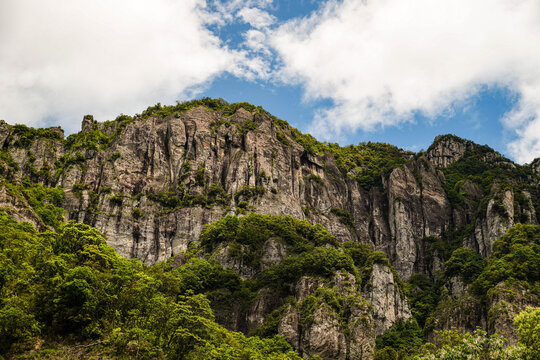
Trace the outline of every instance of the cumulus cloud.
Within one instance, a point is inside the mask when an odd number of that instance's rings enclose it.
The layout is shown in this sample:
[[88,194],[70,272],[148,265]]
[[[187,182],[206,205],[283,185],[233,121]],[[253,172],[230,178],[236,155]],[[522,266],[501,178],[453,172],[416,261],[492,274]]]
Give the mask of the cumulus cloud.
[[249,24],[253,27],[257,29],[265,28],[273,24],[276,20],[276,18],[267,12],[257,8],[250,8],[246,7],[241,9],[238,13],[238,15],[244,22]]
[[156,0],[151,2],[143,0],[83,0],[61,1],[3,0],[0,10],[0,117],[11,123],[24,123],[37,126],[59,123],[69,131],[78,130],[81,118],[86,113],[92,113],[102,120],[113,118],[121,112],[133,114],[158,101],[169,103],[190,96],[213,77],[225,71],[233,72],[239,76],[254,77],[265,76],[260,63],[250,58],[248,53],[229,49],[223,46],[219,39],[204,26],[204,0]]
[[329,135],[327,129],[333,129],[332,137],[344,130],[371,130],[412,120],[415,113],[434,118],[451,111],[455,105],[462,104],[487,86],[505,87],[519,94],[518,106],[504,118],[504,124],[519,137],[509,145],[509,150],[517,161],[524,162],[540,155],[540,45],[540,3],[536,0],[417,0],[413,1],[393,0],[345,0],[339,1],[331,0],[319,11],[306,18],[292,20],[282,25],[271,34],[271,43],[284,65],[279,74],[284,82],[304,85],[307,99],[331,99],[335,105],[318,113],[313,130],[320,136]]
[[[262,9],[268,8],[273,4],[273,0],[223,0],[225,1],[213,0],[203,6],[206,11],[205,22],[211,24],[222,26],[233,22],[238,14],[239,10],[246,9],[252,9],[251,14],[257,11],[262,13]],[[271,15],[265,13],[269,16]]]

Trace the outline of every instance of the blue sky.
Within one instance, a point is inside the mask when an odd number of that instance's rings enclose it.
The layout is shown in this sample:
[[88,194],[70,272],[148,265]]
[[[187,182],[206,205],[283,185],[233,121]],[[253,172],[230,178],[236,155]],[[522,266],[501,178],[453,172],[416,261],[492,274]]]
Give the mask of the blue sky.
[[[395,126],[382,127],[376,130],[366,131],[358,130],[354,132],[326,140],[330,142],[337,142],[342,145],[355,144],[362,142],[385,142],[409,150],[416,152],[427,149],[437,135],[446,134],[454,134],[483,145],[488,145],[507,157],[512,157],[505,146],[517,137],[505,130],[500,121],[503,117],[515,104],[517,95],[506,89],[497,88],[495,89],[485,89],[474,96],[466,106],[456,107],[453,112],[432,118],[416,114],[412,121]],[[310,132],[310,125],[317,110],[331,105],[331,101],[327,100],[311,101],[303,101],[302,97],[303,91],[300,86],[287,86],[262,82],[256,82],[248,81],[228,75],[215,79],[206,90],[201,93],[202,97],[222,98],[230,102],[249,102],[263,107],[277,117],[287,120],[290,124],[304,132]]]
[[292,125],[325,141],[353,144],[365,141],[382,141],[413,151],[425,150],[438,134],[452,133],[491,147],[520,163],[528,162],[540,155],[540,6],[537,0],[414,0],[328,0],[324,1],[246,0],[146,0],[72,1],[5,0],[0,5],[0,118],[9,122],[40,126],[60,125],[69,133],[79,130],[81,117],[89,112],[101,121],[113,118],[119,113],[134,114],[155,103],[169,104],[193,98],[220,97],[230,102],[246,101],[263,107]]

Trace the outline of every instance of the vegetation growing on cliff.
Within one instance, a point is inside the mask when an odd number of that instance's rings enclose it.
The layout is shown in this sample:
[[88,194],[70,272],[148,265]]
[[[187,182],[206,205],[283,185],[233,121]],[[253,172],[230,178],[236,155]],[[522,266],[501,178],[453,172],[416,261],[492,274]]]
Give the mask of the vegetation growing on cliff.
[[[202,286],[213,287],[202,279],[192,277],[185,268],[175,271],[164,271],[161,267],[147,268],[137,261],[124,259],[118,256],[98,231],[86,225],[71,223],[63,225],[58,232],[37,233],[29,224],[17,222],[4,213],[0,212],[0,331],[0,353],[10,356],[25,352],[34,358],[61,358],[71,351],[71,356],[76,356],[78,347],[69,344],[82,344],[87,355],[149,359],[161,357],[179,359],[269,358],[282,359],[300,359],[281,337],[262,339],[231,332],[216,323],[208,299],[200,293]],[[222,281],[224,276],[212,276],[207,280]],[[238,279],[231,273],[228,278]],[[226,281],[219,286],[228,286]],[[217,272],[228,273],[222,269]]]

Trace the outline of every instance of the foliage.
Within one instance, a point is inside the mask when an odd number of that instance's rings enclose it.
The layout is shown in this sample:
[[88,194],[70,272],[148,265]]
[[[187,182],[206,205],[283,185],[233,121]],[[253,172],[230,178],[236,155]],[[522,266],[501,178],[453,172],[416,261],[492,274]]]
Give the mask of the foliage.
[[149,268],[137,261],[124,259],[118,256],[97,230],[86,225],[71,222],[64,225],[56,232],[37,233],[28,223],[19,223],[0,211],[0,348],[0,352],[11,357],[30,351],[39,343],[41,350],[33,356],[39,358],[52,351],[60,343],[73,344],[86,343],[87,354],[110,358],[226,359],[249,358],[300,359],[282,337],[262,339],[231,332],[216,323],[208,299],[201,292],[223,287],[241,289],[240,280],[234,272],[222,268],[219,264],[200,259],[193,259],[184,266],[175,270],[165,263]]
[[61,131],[58,131],[58,128],[37,129],[20,124],[18,125],[14,125],[12,135],[15,139],[13,145],[17,147],[28,148],[33,141],[37,138],[40,138],[52,140],[63,140],[63,135]]
[[411,276],[405,285],[406,292],[412,314],[419,325],[423,328],[425,325],[428,318],[435,309],[439,300],[440,286],[425,274],[417,273]]
[[132,216],[136,222],[137,221],[143,216],[143,213],[141,209],[137,207],[132,210]]
[[385,254],[380,251],[374,251],[371,245],[361,243],[349,242],[345,242],[343,245],[346,255],[347,254],[351,257],[355,265],[358,269],[359,276],[358,283],[363,287],[370,287],[371,285],[369,281],[375,263],[381,263],[387,265],[392,271],[394,279],[398,285],[400,291],[404,291],[404,285],[396,271],[391,265]]
[[516,326],[519,337],[519,342],[524,346],[523,356],[527,360],[540,359],[540,308],[536,308],[528,307],[515,317],[514,325]]
[[354,227],[354,221],[349,211],[342,209],[337,208],[333,208],[330,210],[330,214],[331,213],[338,217],[338,220],[343,224],[350,227]]
[[473,282],[482,271],[485,265],[485,262],[481,255],[471,249],[459,248],[453,252],[451,257],[445,264],[445,273],[446,277],[459,276],[467,283]]
[[[147,194],[149,200],[155,201],[170,211],[180,208],[202,206],[209,208],[216,205],[221,206],[229,205],[231,201],[231,195],[226,192],[220,184],[212,183],[207,187],[205,187],[203,194],[194,194],[187,192],[185,186],[180,186],[175,190]],[[203,170],[200,174],[204,174],[204,167]]]
[[248,246],[255,252],[259,252],[266,241],[271,238],[276,238],[290,247],[293,253],[299,253],[317,246],[323,246],[327,244],[338,245],[337,241],[324,227],[319,224],[312,225],[305,221],[297,220],[290,216],[265,215],[255,214],[251,214],[241,217],[229,215],[209,225],[205,225],[200,236],[201,245],[210,253],[221,243],[237,243]]
[[487,336],[486,332],[477,329],[473,334],[467,333],[460,333],[453,330],[446,330],[437,333],[435,344],[428,343],[422,347],[423,355],[416,356],[414,359],[419,360],[433,360],[437,359],[446,360],[462,359],[479,360],[516,360],[523,359],[522,354],[522,348],[509,346],[506,339],[497,335]]
[[358,274],[351,258],[345,254],[333,248],[316,247],[309,251],[306,251],[297,256],[292,256],[288,257],[278,264],[264,270],[258,275],[257,282],[259,287],[270,287],[282,290],[289,288],[289,285],[294,284],[301,276],[306,275],[326,277],[331,277],[336,271],[343,270],[354,275]]
[[[388,330],[383,334],[376,338],[376,350],[374,356],[374,360],[385,360],[404,359],[418,352],[418,350],[423,343],[422,331],[415,320],[404,321],[400,319]],[[391,354],[391,357],[387,356]]]
[[[235,103],[231,104],[222,99],[212,99],[207,97],[200,99],[183,102],[177,102],[177,104],[172,106],[163,106],[159,103],[149,107],[138,116],[139,118],[144,119],[151,116],[166,117],[183,112],[193,108],[202,106],[210,110],[215,111],[226,117],[232,116],[240,107],[252,113],[254,110],[265,111],[261,108],[245,102]],[[249,131],[253,126],[252,124],[248,124],[244,130]]]
[[533,284],[540,281],[540,225],[527,225],[517,224],[508,230],[506,234],[494,242],[493,247],[493,253],[488,257],[486,266],[482,272],[473,283],[473,290],[477,295],[484,296],[492,288],[499,283],[508,279],[526,281],[531,284]]
[[315,174],[311,174],[305,177],[306,181],[312,182],[320,186],[324,186],[324,182],[321,177]]
[[245,183],[243,184],[242,184],[239,190],[235,193],[234,197],[237,202],[243,200],[248,200],[254,198],[256,198],[265,194],[266,193],[266,189],[262,186],[250,186]]

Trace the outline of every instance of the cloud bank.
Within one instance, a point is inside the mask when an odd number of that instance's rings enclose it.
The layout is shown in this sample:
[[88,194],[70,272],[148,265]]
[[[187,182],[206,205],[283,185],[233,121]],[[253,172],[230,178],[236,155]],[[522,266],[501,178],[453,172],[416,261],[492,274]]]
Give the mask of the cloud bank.
[[112,119],[121,112],[128,113],[140,112],[143,108],[156,102],[173,103],[177,99],[191,96],[196,89],[224,71],[230,71],[239,75],[253,76],[254,67],[261,66],[256,61],[248,62],[245,53],[228,49],[204,24],[204,1],[192,0],[173,1],[167,0],[146,1],[142,0],[83,0],[61,1],[3,0],[0,11],[0,117],[12,123],[23,123],[36,126],[59,123],[69,131],[78,130],[83,113],[95,114],[100,120]]
[[517,107],[505,117],[504,124],[519,137],[509,145],[509,150],[518,162],[529,161],[540,154],[540,30],[540,3],[536,0],[421,0],[409,1],[397,0],[335,1],[331,0],[319,11],[306,18],[291,20],[273,31],[270,42],[284,64],[278,75],[286,82],[303,85],[307,99],[332,99],[334,106],[318,113],[312,130],[320,136],[332,137],[338,135],[340,131],[371,130],[411,121],[416,113],[433,118],[452,111],[453,106],[461,104],[487,86],[505,87],[520,95]]

